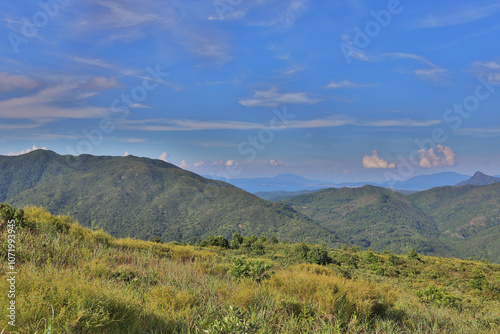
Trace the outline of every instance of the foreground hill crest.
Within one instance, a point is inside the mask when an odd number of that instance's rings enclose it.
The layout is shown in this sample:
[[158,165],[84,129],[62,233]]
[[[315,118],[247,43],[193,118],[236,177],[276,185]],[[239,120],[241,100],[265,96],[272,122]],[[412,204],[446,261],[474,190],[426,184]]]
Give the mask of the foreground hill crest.
[[259,235],[275,236],[282,240],[320,242],[331,243],[335,238],[334,234],[310,219],[281,203],[270,203],[225,182],[208,179],[160,160],[132,156],[122,157],[84,155],[76,157],[68,155],[62,156],[51,151],[37,150],[24,155],[11,157],[0,156],[0,202],[7,202],[17,206],[35,205],[42,206],[57,214],[71,214],[85,226],[104,230],[116,237],[135,237],[143,239],[160,238],[165,241],[188,241],[213,235],[229,237],[236,232]]

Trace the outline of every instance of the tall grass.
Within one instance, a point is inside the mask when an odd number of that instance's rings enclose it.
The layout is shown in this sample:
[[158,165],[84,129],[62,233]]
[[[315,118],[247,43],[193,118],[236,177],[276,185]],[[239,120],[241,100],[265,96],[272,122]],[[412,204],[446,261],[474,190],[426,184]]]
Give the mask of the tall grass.
[[[500,333],[500,265],[420,256],[420,261],[390,254],[378,254],[351,249],[328,251],[333,263],[328,265],[305,263],[294,251],[295,245],[266,243],[255,255],[251,249],[232,250],[215,247],[204,248],[190,245],[163,244],[132,239],[116,239],[103,232],[84,228],[67,216],[52,216],[41,208],[31,207],[25,210],[28,227],[18,229],[17,298],[16,328],[8,327],[6,317],[0,318],[0,327],[14,333],[398,333]],[[267,263],[265,275],[235,275],[237,263]],[[0,266],[0,308],[8,304],[7,294],[6,266]],[[1,232],[0,251],[5,256],[6,243],[5,232]]]

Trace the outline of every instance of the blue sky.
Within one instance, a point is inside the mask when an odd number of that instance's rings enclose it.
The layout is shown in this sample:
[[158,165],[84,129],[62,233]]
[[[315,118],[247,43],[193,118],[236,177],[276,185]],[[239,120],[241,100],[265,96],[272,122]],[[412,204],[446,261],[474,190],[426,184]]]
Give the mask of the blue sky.
[[491,174],[500,174],[500,154],[498,147],[500,132],[500,19],[500,4],[496,1],[382,1],[230,0],[200,1],[51,0],[47,1],[3,4],[0,13],[0,155],[19,154],[35,148],[47,148],[60,154],[131,155],[162,159],[200,174],[236,177],[271,176],[284,173],[292,173],[311,178],[335,181],[381,181],[446,171],[470,174],[478,170]]

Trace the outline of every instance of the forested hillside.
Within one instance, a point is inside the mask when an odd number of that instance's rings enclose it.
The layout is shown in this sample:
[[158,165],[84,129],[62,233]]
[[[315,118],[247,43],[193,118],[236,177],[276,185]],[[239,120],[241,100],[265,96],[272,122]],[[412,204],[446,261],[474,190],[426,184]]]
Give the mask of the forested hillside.
[[271,203],[224,182],[207,179],[163,161],[131,156],[119,157],[83,155],[78,157],[62,156],[50,151],[38,150],[27,154],[15,157],[0,156],[0,200],[16,205],[40,205],[57,214],[71,214],[85,226],[104,230],[116,237],[134,237],[144,239],[160,238],[164,241],[192,240],[218,234],[228,237],[237,232],[248,234],[275,236],[283,240],[333,243],[336,235],[282,203]]
[[441,187],[406,195],[380,187],[368,186],[357,188],[326,189],[315,193],[297,196],[283,201],[298,211],[317,221],[326,228],[336,231],[341,242],[375,249],[381,251],[388,249],[398,252],[402,252],[410,247],[424,253],[445,256],[489,258],[491,261],[500,262],[500,244],[497,239],[500,234],[500,183],[486,186]]

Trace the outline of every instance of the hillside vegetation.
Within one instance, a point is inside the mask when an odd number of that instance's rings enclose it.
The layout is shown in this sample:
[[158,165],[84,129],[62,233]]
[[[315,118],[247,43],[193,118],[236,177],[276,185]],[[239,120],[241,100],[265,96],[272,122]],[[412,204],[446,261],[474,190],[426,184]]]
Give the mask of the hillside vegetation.
[[336,232],[340,242],[363,247],[370,247],[377,251],[390,250],[401,253],[411,248],[430,255],[485,258],[500,264],[500,243],[497,238],[500,233],[500,183],[485,186],[441,187],[406,195],[383,188],[372,186],[353,188],[327,189],[312,193],[294,197],[283,201],[328,229]]
[[219,234],[229,238],[234,233],[276,236],[283,240],[333,243],[336,235],[282,203],[271,203],[224,182],[207,179],[163,161],[131,156],[121,157],[83,155],[78,157],[62,156],[50,151],[38,150],[28,154],[12,157],[0,156],[0,200],[18,206],[35,205],[42,206],[57,214],[72,214],[82,225],[96,229],[102,229],[116,237],[134,237],[147,240],[160,237],[164,241],[187,241]]
[[[105,233],[84,228],[68,216],[53,216],[40,207],[28,207],[23,210],[14,210],[10,206],[0,205],[1,230],[0,251],[5,260],[7,249],[7,231],[5,221],[16,218],[16,310],[16,328],[8,327],[6,317],[0,317],[0,326],[13,333],[332,333],[495,333],[500,331],[500,265],[473,261],[424,256],[410,250],[406,256],[360,250],[355,247],[329,248],[325,245],[294,244],[281,242],[274,238],[235,235],[230,241],[223,237],[215,236],[199,241],[198,245],[165,244],[129,239],[116,239]],[[7,266],[2,264],[0,271],[0,290],[8,291]],[[1,308],[8,304],[7,293],[1,293],[0,301]]]

